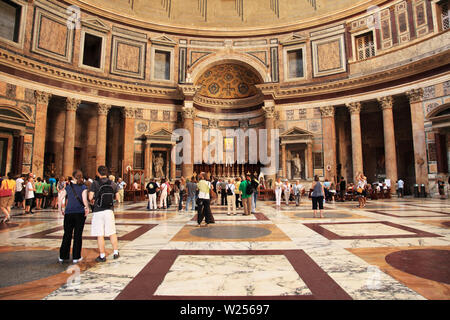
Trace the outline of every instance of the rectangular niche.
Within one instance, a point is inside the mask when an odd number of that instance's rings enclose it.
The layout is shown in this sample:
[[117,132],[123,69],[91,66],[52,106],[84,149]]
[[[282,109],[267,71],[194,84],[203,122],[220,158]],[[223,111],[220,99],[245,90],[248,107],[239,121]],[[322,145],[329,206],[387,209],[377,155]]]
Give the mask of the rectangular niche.
[[157,81],[174,81],[174,49],[170,47],[160,46],[152,46],[152,58],[151,79]]
[[106,38],[106,34],[99,33],[95,31],[89,30],[82,30],[81,39],[81,43],[80,66],[84,68],[91,69],[96,71],[100,71],[104,70],[105,56]]
[[301,45],[287,46],[283,48],[284,62],[284,77],[286,82],[287,81],[304,80],[306,77],[306,44],[299,44]]
[[334,36],[312,41],[313,61],[313,69],[314,77],[317,77],[335,74],[345,72],[347,71],[346,64],[345,50],[344,39],[344,34],[339,34]]
[[75,26],[70,24],[67,15],[56,10],[53,12],[49,12],[37,6],[35,10],[34,29],[33,38],[31,51],[52,58],[62,61],[71,63],[73,51],[73,43]]
[[0,0],[0,38],[11,44],[16,46],[19,45],[19,46],[23,45],[23,37],[25,26],[26,14],[26,7],[21,2],[14,0]]
[[111,72],[113,74],[141,79],[144,79],[145,75],[145,63],[146,43],[113,35],[112,40]]

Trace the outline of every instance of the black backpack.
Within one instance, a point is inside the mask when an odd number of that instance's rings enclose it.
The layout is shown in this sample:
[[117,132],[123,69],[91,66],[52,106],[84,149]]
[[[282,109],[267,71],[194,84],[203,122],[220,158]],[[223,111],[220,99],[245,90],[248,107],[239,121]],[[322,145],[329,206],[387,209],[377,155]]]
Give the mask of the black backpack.
[[112,181],[108,179],[109,180],[105,183],[101,184],[99,190],[97,194],[97,206],[100,208],[105,209],[109,209],[113,207],[114,201],[114,196],[115,194],[114,189],[112,186]]
[[255,190],[254,187],[253,183],[252,182],[248,182],[247,180],[247,184],[246,193],[249,195],[253,194]]

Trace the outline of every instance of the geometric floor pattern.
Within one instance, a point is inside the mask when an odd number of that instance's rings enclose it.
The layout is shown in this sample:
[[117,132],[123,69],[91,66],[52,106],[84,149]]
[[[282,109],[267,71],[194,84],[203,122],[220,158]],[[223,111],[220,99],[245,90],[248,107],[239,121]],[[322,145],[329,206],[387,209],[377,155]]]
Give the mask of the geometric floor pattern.
[[0,300],[196,300],[200,299],[219,300],[450,300],[450,200],[409,198],[369,201],[364,209],[359,209],[356,202],[332,203],[325,205],[324,218],[314,218],[310,200],[304,198],[299,206],[282,204],[277,210],[273,202],[258,201],[256,214],[244,217],[240,208],[237,215],[227,216],[226,206],[212,205],[215,224],[201,228],[196,227],[196,212],[177,212],[174,207],[167,210],[147,211],[145,202],[127,203],[117,206],[115,212],[121,259],[112,260],[112,247],[107,239],[107,263],[97,263],[93,260],[98,255],[96,239],[90,236],[91,213],[87,219],[83,239],[83,261],[76,265],[67,264],[62,266],[57,264],[58,252],[61,241],[63,219],[53,210],[41,210],[32,215],[23,215],[16,208],[9,224],[0,226],[0,265],[5,267],[0,278]]

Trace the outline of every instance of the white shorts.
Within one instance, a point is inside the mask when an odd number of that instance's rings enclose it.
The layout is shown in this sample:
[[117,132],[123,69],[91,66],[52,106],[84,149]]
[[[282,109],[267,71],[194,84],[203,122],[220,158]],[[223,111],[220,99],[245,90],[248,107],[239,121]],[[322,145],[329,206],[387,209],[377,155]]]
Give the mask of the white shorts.
[[91,223],[91,236],[108,236],[112,235],[116,233],[114,214],[112,210],[103,210],[105,211],[94,212]]

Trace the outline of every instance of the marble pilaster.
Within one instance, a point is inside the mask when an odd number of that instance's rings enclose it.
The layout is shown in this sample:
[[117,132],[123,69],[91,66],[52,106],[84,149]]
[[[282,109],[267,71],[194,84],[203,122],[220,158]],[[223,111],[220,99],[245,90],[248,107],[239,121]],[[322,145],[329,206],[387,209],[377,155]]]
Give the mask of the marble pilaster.
[[125,107],[122,109],[124,117],[124,134],[123,163],[122,168],[126,173],[126,168],[129,167],[133,168],[134,162],[133,163],[134,157],[134,139],[135,131],[135,112],[134,108],[129,107]]
[[96,164],[96,169],[101,165],[106,165],[106,150],[107,128],[107,117],[108,113],[111,108],[111,105],[103,104],[97,104],[97,111],[98,115],[97,120],[97,141]]
[[325,106],[320,108],[322,119],[323,140],[324,160],[324,166],[325,178],[331,181],[336,181],[336,143],[335,120],[334,116],[335,114],[335,110],[333,106]]
[[81,102],[79,99],[71,98],[66,98],[66,106],[65,129],[64,139],[63,156],[63,176],[67,177],[72,175],[74,168],[74,155],[75,139],[76,117],[76,112]]

